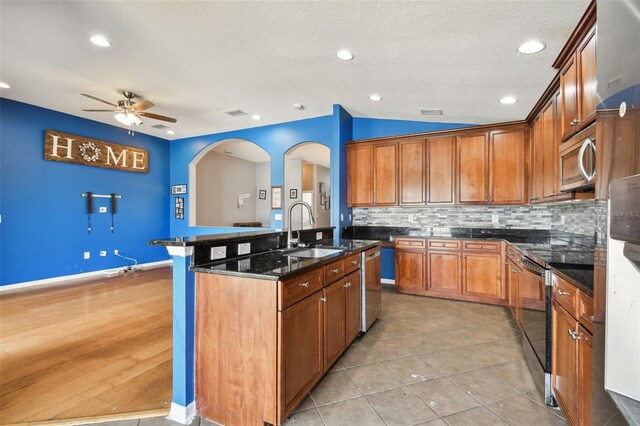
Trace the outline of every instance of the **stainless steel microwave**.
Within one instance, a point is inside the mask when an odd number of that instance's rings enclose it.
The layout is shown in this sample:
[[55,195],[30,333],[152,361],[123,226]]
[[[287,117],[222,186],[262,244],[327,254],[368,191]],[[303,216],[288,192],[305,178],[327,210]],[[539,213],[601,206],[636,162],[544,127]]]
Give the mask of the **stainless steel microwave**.
[[561,144],[560,149],[560,191],[586,191],[593,190],[595,186],[596,164],[596,130],[595,123],[580,132],[567,141]]

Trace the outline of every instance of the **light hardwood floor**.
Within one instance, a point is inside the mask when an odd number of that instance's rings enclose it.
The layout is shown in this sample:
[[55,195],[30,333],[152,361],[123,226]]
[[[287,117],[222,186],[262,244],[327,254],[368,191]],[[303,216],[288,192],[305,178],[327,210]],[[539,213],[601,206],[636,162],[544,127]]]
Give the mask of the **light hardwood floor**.
[[171,400],[172,368],[172,305],[170,268],[160,268],[112,278],[99,279],[60,286],[0,295],[0,424],[7,424],[87,417],[163,409],[168,411]]

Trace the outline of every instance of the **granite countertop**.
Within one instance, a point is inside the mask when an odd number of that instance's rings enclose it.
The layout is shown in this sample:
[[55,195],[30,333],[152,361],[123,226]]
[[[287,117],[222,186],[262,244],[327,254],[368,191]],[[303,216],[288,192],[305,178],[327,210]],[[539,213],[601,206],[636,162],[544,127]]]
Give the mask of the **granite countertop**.
[[379,242],[368,240],[339,240],[339,246],[334,247],[343,249],[342,252],[320,258],[299,258],[287,255],[291,250],[280,249],[232,259],[217,261],[191,267],[192,271],[196,272],[235,276],[275,281],[283,279],[323,265],[324,264],[376,246]]
[[587,294],[593,296],[593,284],[594,246],[597,238],[563,232],[543,230],[475,228],[433,228],[419,229],[396,227],[376,227],[362,226],[343,230],[343,237],[347,238],[351,236],[358,238],[375,240],[383,242],[392,242],[399,237],[471,239],[489,239],[504,240],[523,251],[525,255],[542,265],[548,267]]

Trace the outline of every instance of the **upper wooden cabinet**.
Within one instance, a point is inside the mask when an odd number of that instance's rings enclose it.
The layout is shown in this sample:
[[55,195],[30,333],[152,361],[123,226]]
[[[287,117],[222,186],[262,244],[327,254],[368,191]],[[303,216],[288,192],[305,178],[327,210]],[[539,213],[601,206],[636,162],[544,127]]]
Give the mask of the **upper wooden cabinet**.
[[488,192],[488,172],[487,149],[487,133],[466,135],[457,137],[457,173],[458,177],[457,186],[457,201],[461,204],[484,204],[489,201]]
[[456,138],[451,136],[428,139],[426,142],[426,166],[427,203],[432,204],[453,204],[455,201],[455,178]]
[[543,135],[544,135],[543,126],[544,121],[541,116],[538,116],[533,123],[532,129],[531,156],[531,202],[533,203],[542,201],[544,197],[544,163],[545,157]]
[[374,183],[373,192],[374,205],[398,205],[398,147],[397,143],[386,143],[384,144],[375,144],[373,147],[373,155],[374,159],[373,166],[373,181]]
[[349,207],[354,206],[367,206],[373,204],[373,145],[369,144],[352,144],[347,146],[347,197]]
[[597,104],[596,89],[596,29],[594,25],[580,41],[575,49],[569,56],[561,67],[560,77],[561,99],[561,117],[562,139],[564,140],[570,137],[578,131],[590,124],[595,118],[595,112]]
[[403,141],[398,143],[399,159],[399,201],[400,205],[424,205],[425,201],[425,176],[426,172],[425,167],[425,145],[424,140]]
[[495,131],[490,133],[489,144],[489,187],[488,202],[492,204],[524,204],[526,201],[525,178],[525,128],[513,130]]

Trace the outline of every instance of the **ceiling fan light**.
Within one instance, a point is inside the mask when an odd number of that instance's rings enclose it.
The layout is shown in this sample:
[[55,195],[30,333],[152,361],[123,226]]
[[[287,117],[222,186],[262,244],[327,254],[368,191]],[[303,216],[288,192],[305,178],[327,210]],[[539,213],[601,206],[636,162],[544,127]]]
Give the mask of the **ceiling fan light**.
[[124,125],[129,125],[128,119],[127,116],[128,115],[123,112],[119,112],[115,114],[114,117],[117,121]]
[[133,113],[128,113],[127,116],[128,121],[130,125],[133,124],[138,125],[142,124],[142,120],[137,114]]

